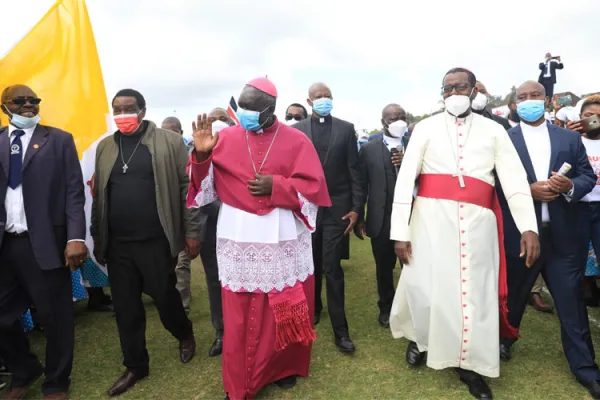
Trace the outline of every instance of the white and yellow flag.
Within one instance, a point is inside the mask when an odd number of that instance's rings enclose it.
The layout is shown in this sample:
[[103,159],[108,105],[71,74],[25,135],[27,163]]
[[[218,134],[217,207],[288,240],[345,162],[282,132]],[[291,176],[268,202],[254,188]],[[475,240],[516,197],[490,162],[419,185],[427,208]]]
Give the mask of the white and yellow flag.
[[[9,85],[24,84],[30,87],[42,100],[40,107],[41,123],[59,128],[73,134],[81,162],[86,189],[86,215],[89,227],[91,204],[91,193],[88,184],[94,172],[95,154],[97,143],[108,133],[109,125],[108,115],[109,111],[104,82],[92,28],[86,5],[84,0],[58,0],[30,31],[0,62],[0,92]],[[93,244],[88,227],[87,244],[92,253]],[[103,273],[99,280],[106,279],[106,269],[102,269],[91,274]],[[88,260],[85,267],[96,267],[92,260]],[[2,125],[7,125],[6,115],[2,115]]]

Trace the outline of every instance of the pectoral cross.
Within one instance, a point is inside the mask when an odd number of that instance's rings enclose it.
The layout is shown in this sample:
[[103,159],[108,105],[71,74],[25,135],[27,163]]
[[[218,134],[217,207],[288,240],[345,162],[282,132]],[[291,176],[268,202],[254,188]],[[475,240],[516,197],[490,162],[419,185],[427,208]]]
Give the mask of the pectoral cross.
[[463,188],[465,187],[465,184],[462,172],[459,170],[457,173],[453,174],[453,177],[458,177],[460,187]]
[[123,172],[124,175],[127,171],[128,167],[128,165],[126,164],[124,164],[122,168]]

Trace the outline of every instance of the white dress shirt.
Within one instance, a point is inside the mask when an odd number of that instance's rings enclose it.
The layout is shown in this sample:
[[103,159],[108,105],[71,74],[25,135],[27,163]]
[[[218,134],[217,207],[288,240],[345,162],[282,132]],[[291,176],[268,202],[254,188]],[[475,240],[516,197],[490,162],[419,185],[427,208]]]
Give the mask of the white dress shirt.
[[[6,231],[12,233],[22,233],[28,230],[27,222],[25,212],[22,185],[20,185],[14,189],[7,187],[7,191],[5,201],[5,207],[7,214]],[[27,129],[21,129],[25,133],[21,136],[22,150],[21,154],[23,161],[28,147],[34,132],[35,127]],[[13,132],[19,129],[10,124],[8,129],[11,145],[15,138]]]
[[[15,233],[19,234],[28,231],[27,221],[25,211],[22,185],[19,185],[17,188],[13,189],[8,186],[5,201],[5,207],[7,214],[6,227],[5,231],[11,233]],[[24,160],[30,142],[36,127],[25,129],[21,129],[25,134],[21,136],[22,150],[22,160]],[[9,125],[8,129],[11,145],[15,137],[13,134],[14,130],[20,130],[13,125]],[[85,239],[74,239],[68,241],[70,242],[74,241],[85,242]]]
[[[544,123],[537,127],[522,123],[520,123],[526,145],[534,170],[537,181],[547,181],[550,166],[551,148],[550,138],[547,124]],[[543,202],[541,206],[542,216],[542,222],[550,222],[550,217],[547,202]],[[574,191],[573,186],[570,191],[562,194],[567,201],[571,201]]]
[[[537,181],[547,181],[550,166],[551,148],[551,144],[548,129],[546,123],[544,123],[538,126],[532,126],[524,123],[520,123],[526,145],[534,170]],[[542,222],[550,222],[550,217],[548,209],[548,205],[545,201],[542,205]]]

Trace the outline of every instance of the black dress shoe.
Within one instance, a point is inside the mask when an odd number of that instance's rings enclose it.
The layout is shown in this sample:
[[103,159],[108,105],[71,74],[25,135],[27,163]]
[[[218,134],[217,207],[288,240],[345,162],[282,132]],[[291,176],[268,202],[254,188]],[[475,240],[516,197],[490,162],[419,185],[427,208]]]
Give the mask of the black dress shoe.
[[591,397],[595,400],[600,400],[600,381],[593,381],[586,383],[584,383],[580,381],[580,384],[585,387],[588,391]]
[[510,360],[511,358],[511,351],[510,346],[502,343],[500,345],[500,360],[505,362]]
[[209,351],[208,355],[211,357],[215,357],[222,354],[223,346],[223,337],[222,332],[221,334],[217,334],[217,335]]
[[314,315],[314,326],[318,325],[320,321],[320,317],[321,317],[320,313],[318,313]]
[[406,355],[406,360],[409,365],[413,367],[416,367],[422,364],[426,356],[426,352],[420,352],[416,343],[414,342],[410,342],[407,348]]
[[108,395],[111,397],[115,397],[120,395],[126,392],[132,388],[139,381],[148,376],[148,372],[140,373],[135,373],[127,369],[122,376],[118,379],[108,391]]
[[294,387],[296,385],[297,381],[297,377],[294,375],[287,377],[274,382],[279,388],[284,389],[290,389]]
[[389,328],[389,322],[390,314],[388,313],[380,313],[378,320],[379,324],[384,328]]
[[181,362],[185,364],[191,361],[195,355],[196,347],[196,343],[193,334],[191,337],[185,340],[180,341],[180,358]]
[[337,338],[336,336],[335,343],[336,345],[341,352],[346,353],[351,353],[355,352],[355,346],[349,337],[343,337]]
[[460,380],[468,386],[470,394],[477,399],[484,400],[493,399],[492,391],[482,377],[482,376],[472,371],[457,369]]

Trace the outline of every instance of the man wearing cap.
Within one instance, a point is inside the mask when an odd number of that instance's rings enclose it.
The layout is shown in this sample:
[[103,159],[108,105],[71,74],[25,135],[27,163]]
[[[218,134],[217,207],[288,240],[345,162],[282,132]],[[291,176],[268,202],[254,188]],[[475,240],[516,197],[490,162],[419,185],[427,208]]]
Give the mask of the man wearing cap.
[[[406,360],[410,366],[417,367],[424,362],[432,369],[455,368],[460,380],[467,385],[471,395],[479,399],[492,399],[492,392],[482,377],[498,377],[500,370],[500,348],[497,337],[518,337],[518,331],[508,323],[506,263],[504,257],[502,214],[494,188],[496,181],[494,170],[502,185],[513,217],[518,227],[521,256],[528,267],[532,266],[539,255],[536,217],[525,171],[519,161],[519,156],[507,133],[499,124],[471,112],[471,103],[477,92],[475,74],[463,68],[453,68],[444,76],[442,90],[445,106],[444,112],[421,121],[415,128],[401,165],[396,184],[392,208],[390,238],[396,241],[395,252],[404,265],[392,306],[390,324],[393,336],[410,340],[406,353]],[[416,178],[419,182],[417,198],[412,202]]]
[[257,78],[247,84],[239,97],[237,114],[240,124],[212,134],[212,119],[203,114],[194,125],[195,148],[190,157],[190,187],[188,195],[188,207],[200,207],[219,199],[222,203],[217,228],[217,255],[222,292],[224,322],[223,373],[224,389],[229,399],[239,400],[253,397],[263,387],[273,382],[283,388],[294,387],[297,375],[307,376],[310,362],[311,345],[315,338],[312,317],[314,310],[314,266],[312,256],[311,233],[315,228],[317,207],[331,205],[318,155],[309,139],[299,131],[278,121],[274,114],[277,95],[276,87],[267,78]]

